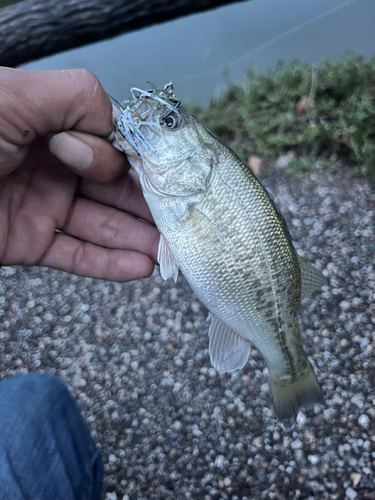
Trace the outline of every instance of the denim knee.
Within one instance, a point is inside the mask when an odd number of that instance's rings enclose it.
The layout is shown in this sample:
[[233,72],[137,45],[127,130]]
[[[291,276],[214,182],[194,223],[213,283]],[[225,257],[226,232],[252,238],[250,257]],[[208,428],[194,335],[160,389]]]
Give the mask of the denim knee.
[[2,411],[6,413],[7,407],[12,408],[12,411],[17,408],[24,412],[29,411],[35,416],[39,409],[43,414],[43,419],[47,418],[50,412],[56,413],[56,411],[63,402],[68,400],[73,399],[64,383],[56,376],[45,373],[31,373],[27,374],[4,380],[0,384],[0,395],[2,402]]
[[4,380],[0,384],[0,500],[33,498],[40,500],[99,500],[103,472],[100,455],[92,439],[76,404],[67,387],[58,377],[44,373],[33,373]]
[[46,373],[28,373],[28,374],[17,376],[16,377],[4,380],[3,382],[15,389],[17,392],[22,393],[25,397],[32,396],[36,394],[43,394],[48,397],[51,397],[62,392],[69,392],[64,383],[57,376]]

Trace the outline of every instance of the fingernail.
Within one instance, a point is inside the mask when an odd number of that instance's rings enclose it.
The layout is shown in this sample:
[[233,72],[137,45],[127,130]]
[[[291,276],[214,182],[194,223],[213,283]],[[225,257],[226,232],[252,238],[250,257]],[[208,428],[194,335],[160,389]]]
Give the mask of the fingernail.
[[[112,104],[112,122],[114,122],[115,118],[120,115],[121,115],[121,111]],[[114,125],[112,125],[112,127],[110,131],[106,134],[100,137],[108,141],[110,141],[112,140],[111,136],[113,135],[114,131]]]
[[73,135],[73,133],[68,132],[64,132],[54,135],[49,142],[49,148],[52,154],[65,164],[74,168],[77,170],[86,170],[92,165],[94,157],[94,153],[91,147]]
[[[123,113],[118,108],[113,105],[112,106],[112,116],[113,122],[115,121],[116,117],[120,116]],[[115,132],[114,127],[114,125],[112,129],[110,132],[106,137],[105,135],[105,139],[110,142],[113,140]]]
[[114,106],[113,104],[112,106],[112,114],[113,118],[117,118],[116,117],[122,114],[122,112],[119,108]]

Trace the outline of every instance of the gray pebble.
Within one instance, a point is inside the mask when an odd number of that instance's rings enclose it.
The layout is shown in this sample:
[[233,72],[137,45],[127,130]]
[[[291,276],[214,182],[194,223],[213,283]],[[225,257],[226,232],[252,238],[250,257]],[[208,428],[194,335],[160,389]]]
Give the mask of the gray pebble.
[[368,428],[370,424],[370,420],[368,416],[364,414],[362,414],[358,419],[358,421],[359,425],[365,428]]
[[351,500],[354,500],[358,495],[356,491],[349,487],[349,488],[346,489],[345,493],[347,498]]

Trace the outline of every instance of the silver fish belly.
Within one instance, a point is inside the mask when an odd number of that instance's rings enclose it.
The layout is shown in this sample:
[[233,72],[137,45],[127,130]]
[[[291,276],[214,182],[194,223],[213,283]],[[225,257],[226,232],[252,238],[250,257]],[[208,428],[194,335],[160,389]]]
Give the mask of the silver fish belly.
[[300,408],[323,401],[320,388],[311,365],[304,352],[299,331],[298,314],[301,299],[319,288],[325,281],[320,272],[298,257],[294,249],[284,220],[266,191],[239,158],[202,125],[181,109],[170,85],[162,89],[147,92],[135,89],[138,93],[116,121],[116,146],[127,154],[130,162],[139,174],[144,194],[161,235],[159,247],[160,272],[165,279],[172,276],[176,279],[179,268],[197,296],[208,308],[211,316],[209,352],[212,364],[221,373],[244,367],[249,355],[251,342],[259,350],[267,363],[271,394],[276,414],[286,428],[292,426]]

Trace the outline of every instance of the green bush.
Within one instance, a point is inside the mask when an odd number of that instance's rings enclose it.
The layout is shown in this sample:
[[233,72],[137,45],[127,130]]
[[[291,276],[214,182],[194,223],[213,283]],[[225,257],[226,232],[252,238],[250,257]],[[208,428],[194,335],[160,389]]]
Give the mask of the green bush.
[[[338,59],[324,61],[314,68],[298,60],[293,60],[287,65],[281,62],[277,65],[276,69],[266,74],[253,70],[249,71],[246,91],[235,85],[229,86],[224,96],[219,100],[211,101],[205,110],[195,109],[193,114],[215,132],[241,156],[245,157],[251,153],[258,154],[271,161],[280,155],[292,150],[300,157],[327,159],[335,155],[349,159],[356,172],[375,178],[375,58],[368,61],[351,53],[347,53]],[[309,96],[313,98],[312,104],[299,113],[295,111],[302,98],[306,100]]]

